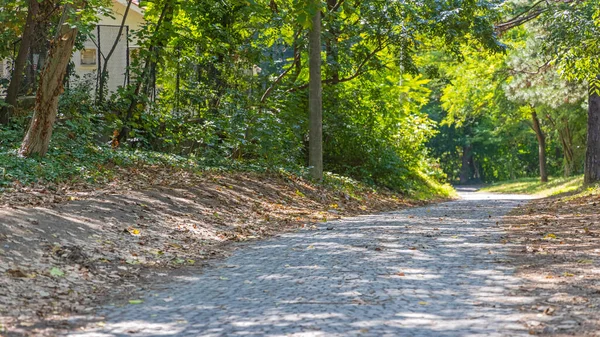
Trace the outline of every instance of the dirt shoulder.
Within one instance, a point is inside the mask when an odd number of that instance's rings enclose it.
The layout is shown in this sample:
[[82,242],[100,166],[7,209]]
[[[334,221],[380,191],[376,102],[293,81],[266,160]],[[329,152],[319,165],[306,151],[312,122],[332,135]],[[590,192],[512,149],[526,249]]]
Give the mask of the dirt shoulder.
[[51,335],[53,330],[67,327],[73,314],[92,314],[98,305],[117,298],[121,301],[135,300],[135,293],[178,272],[197,272],[209,259],[226,255],[232,248],[231,242],[255,240],[286,231],[309,227],[315,223],[352,215],[406,208],[420,203],[407,201],[390,192],[375,192],[365,189],[348,192],[313,185],[299,178],[283,174],[235,173],[207,173],[200,176],[183,171],[163,170],[158,168],[124,170],[120,179],[99,190],[81,187],[65,186],[20,188],[0,196],[0,334],[20,336]]
[[502,222],[508,235],[503,239],[504,243],[516,245],[512,255],[512,260],[518,267],[518,275],[528,281],[519,291],[523,293],[537,298],[536,302],[520,309],[530,314],[531,319],[526,324],[531,328],[530,333],[535,335],[558,336],[600,336],[600,267],[600,193],[580,197],[556,197],[534,200],[516,210]]

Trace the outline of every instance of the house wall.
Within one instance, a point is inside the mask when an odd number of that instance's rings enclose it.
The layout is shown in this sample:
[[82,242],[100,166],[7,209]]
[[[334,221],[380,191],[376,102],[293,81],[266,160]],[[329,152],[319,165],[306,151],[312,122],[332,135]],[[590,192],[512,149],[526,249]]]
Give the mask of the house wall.
[[[127,1],[121,0],[113,0],[113,14],[114,18],[104,16],[100,18],[99,25],[112,25],[119,26],[122,21],[123,15],[126,9]],[[137,30],[144,24],[143,11],[133,3],[127,16],[126,24],[131,28],[129,29]]]
[[[96,54],[96,60],[95,64],[83,64],[82,57],[83,51],[79,50],[74,52],[72,58],[74,66],[74,73],[80,78],[84,78],[88,77],[96,79],[104,59],[99,55],[100,50],[105,57],[109,52],[116,38],[126,9],[127,1],[123,0],[113,0],[113,18],[106,16],[101,17],[96,28],[91,34],[91,38],[84,43],[84,50],[93,50]],[[125,22],[126,27],[123,31],[116,48],[108,63],[108,76],[107,87],[110,92],[114,92],[118,87],[127,84],[128,48],[133,49],[137,47],[137,42],[134,36],[133,31],[140,29],[144,22],[142,9],[132,4]],[[130,35],[129,47],[127,43],[127,27]]]
[[[108,63],[108,67],[109,77],[107,85],[109,91],[114,92],[120,86],[124,85],[127,81],[128,47],[130,51],[138,47],[136,39],[133,32],[140,29],[144,22],[143,14],[143,10],[139,8],[135,0],[130,9],[125,24],[128,27],[130,40],[128,45],[126,37],[127,29],[124,29],[116,49]],[[100,28],[100,44],[101,50],[104,55],[108,54],[115,40],[125,12],[127,4],[127,0],[113,0],[113,18],[106,16],[100,17],[98,25]],[[78,50],[74,51],[72,59],[76,76],[69,79],[72,84],[77,81],[76,77],[83,78],[89,77],[94,85],[94,90],[101,59],[97,45],[98,37],[98,29],[94,29],[92,33],[92,38],[87,40],[84,44],[84,49],[90,49],[95,51],[96,55],[95,64],[87,65],[82,63],[82,51]],[[0,59],[0,79],[9,79],[11,70],[12,60],[8,59]],[[4,95],[5,87],[0,81],[0,97]]]
[[0,78],[2,79],[6,79],[10,78],[10,73],[12,61],[9,59],[3,59],[5,60],[0,59]]

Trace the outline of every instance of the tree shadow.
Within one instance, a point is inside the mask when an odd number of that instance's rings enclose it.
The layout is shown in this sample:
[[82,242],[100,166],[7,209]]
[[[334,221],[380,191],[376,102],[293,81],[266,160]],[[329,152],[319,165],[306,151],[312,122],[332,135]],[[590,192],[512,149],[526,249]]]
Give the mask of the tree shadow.
[[174,282],[167,289],[148,295],[143,304],[106,307],[106,324],[100,329],[72,333],[71,336],[161,336],[165,335],[190,336],[353,336],[485,336],[528,335],[517,307],[534,302],[536,298],[514,294],[523,281],[513,275],[513,268],[508,265],[507,254],[512,245],[500,243],[503,232],[496,224],[500,217],[519,202],[518,197],[494,201],[482,195],[477,198],[376,216],[362,216],[322,224],[315,230],[304,230],[257,243],[242,244],[230,258],[207,269],[201,274]]
[[[184,266],[194,272],[206,260],[224,254],[223,244],[235,240],[245,240],[266,236],[327,218],[338,218],[337,212],[327,212],[331,200],[351,214],[372,200],[360,201],[331,190],[321,189],[302,182],[278,177],[243,174],[232,174],[193,180],[187,185],[161,186],[149,186],[146,190],[89,192],[80,198],[76,196],[66,203],[53,203],[51,195],[40,192],[16,195],[14,205],[40,204],[44,207],[0,207],[0,295],[0,323],[11,328],[10,333],[17,336],[26,335],[48,326],[63,326],[64,317],[56,318],[54,313],[85,313],[115,290],[136,288],[137,284],[153,284],[155,275],[165,272],[160,269]],[[402,207],[402,201],[392,198],[372,198],[373,203],[385,199],[383,208]],[[55,267],[65,273],[66,277],[50,275],[50,270]],[[18,327],[13,332],[12,327],[22,322],[26,324]]]

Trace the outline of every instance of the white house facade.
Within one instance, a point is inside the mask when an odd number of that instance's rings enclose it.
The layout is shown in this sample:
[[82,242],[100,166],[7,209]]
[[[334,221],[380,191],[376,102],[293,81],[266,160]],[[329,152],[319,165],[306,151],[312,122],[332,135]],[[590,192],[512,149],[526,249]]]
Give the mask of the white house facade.
[[[77,77],[91,76],[97,79],[97,77],[104,65],[104,59],[109,53],[116,41],[127,5],[127,0],[113,0],[113,17],[103,16],[99,18],[99,22],[86,41],[82,50],[78,50],[74,52],[72,59],[74,67],[73,72]],[[107,87],[109,92],[113,92],[120,86],[128,84],[129,80],[128,68],[131,62],[132,55],[134,55],[139,47],[135,38],[132,32],[139,30],[144,22],[143,11],[138,5],[137,1],[133,1],[125,21],[125,25],[114,51],[108,62],[107,70],[108,74]]]
[[[72,76],[68,81],[73,82],[80,78],[90,77],[97,81],[99,73],[104,65],[104,59],[109,53],[116,41],[128,2],[127,0],[112,0],[112,17],[106,16],[99,17],[98,23],[84,43],[84,49],[73,51],[72,60]],[[140,29],[144,22],[143,9],[139,7],[139,1],[133,0],[126,18],[124,27],[115,49],[109,60],[107,68],[108,74],[107,87],[109,92],[113,92],[120,86],[128,84],[129,80],[129,74],[128,69],[133,55],[139,47],[133,32]],[[13,63],[12,59],[0,60],[0,78],[9,79]],[[0,88],[2,92],[7,88]]]

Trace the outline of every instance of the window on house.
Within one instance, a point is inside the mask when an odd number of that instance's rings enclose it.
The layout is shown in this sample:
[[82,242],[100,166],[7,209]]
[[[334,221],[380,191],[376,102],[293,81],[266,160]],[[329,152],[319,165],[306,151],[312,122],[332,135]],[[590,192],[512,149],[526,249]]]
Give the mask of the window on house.
[[83,49],[81,52],[81,65],[96,65],[96,49]]

